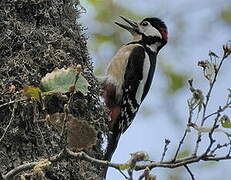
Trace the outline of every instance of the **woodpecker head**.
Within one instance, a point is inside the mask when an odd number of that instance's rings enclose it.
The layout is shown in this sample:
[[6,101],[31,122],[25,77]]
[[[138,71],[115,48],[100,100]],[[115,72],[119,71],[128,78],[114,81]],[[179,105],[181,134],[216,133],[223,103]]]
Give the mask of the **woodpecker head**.
[[168,33],[167,28],[164,22],[158,18],[154,17],[148,18],[143,19],[141,22],[136,22],[127,18],[121,16],[122,19],[130,25],[130,26],[122,24],[116,22],[116,24],[123,28],[127,30],[134,36],[140,36],[140,39],[144,44],[149,45],[156,44],[154,43],[158,43],[160,44],[158,49],[160,49],[167,43],[168,37]]

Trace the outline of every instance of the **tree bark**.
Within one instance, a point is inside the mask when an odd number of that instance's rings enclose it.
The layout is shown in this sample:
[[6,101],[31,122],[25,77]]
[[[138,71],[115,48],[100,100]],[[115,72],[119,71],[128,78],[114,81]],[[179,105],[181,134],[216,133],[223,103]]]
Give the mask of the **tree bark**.
[[[90,84],[89,92],[87,96],[77,93],[73,96],[73,100],[70,104],[69,111],[72,115],[88,122],[96,129],[98,136],[97,144],[92,149],[85,150],[90,156],[101,159],[103,153],[101,149],[102,138],[101,137],[107,129],[105,123],[106,117],[104,108],[100,105],[99,98],[100,87],[93,74],[93,67],[86,48],[86,39],[83,33],[83,27],[77,22],[79,15],[78,5],[77,1],[71,0],[1,0],[0,4],[0,110],[0,172],[3,178],[6,173],[22,164],[38,161],[51,157],[59,153],[64,148],[60,142],[60,135],[50,127],[45,118],[46,114],[60,113],[64,112],[64,105],[68,102],[54,94],[46,105],[45,103],[45,110],[40,103],[32,100],[21,100],[22,96],[19,92],[23,87],[27,85],[39,87],[41,78],[56,68],[61,68],[81,64],[83,70],[83,74]],[[11,179],[20,179],[20,174],[28,179],[74,179],[78,180],[95,179],[93,180],[102,179],[102,174],[103,168],[89,162],[82,160],[68,158],[64,158],[63,160],[55,162],[43,168],[43,175],[34,173],[31,169],[21,172]]]

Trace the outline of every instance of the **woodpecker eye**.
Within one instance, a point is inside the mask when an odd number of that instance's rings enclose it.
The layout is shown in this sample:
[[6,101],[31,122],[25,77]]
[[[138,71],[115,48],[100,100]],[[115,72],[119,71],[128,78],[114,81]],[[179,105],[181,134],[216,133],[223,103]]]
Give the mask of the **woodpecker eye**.
[[148,24],[148,22],[146,21],[144,21],[140,24],[143,26],[147,26]]

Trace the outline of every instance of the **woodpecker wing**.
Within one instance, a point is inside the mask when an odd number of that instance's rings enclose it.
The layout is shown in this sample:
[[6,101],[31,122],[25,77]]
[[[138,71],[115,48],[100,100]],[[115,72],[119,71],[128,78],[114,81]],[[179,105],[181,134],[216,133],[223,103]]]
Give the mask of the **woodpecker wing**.
[[140,46],[136,46],[132,51],[128,59],[128,62],[124,76],[123,93],[121,104],[121,111],[119,124],[119,128],[122,134],[126,131],[126,130],[130,125],[135,116],[144,97],[145,85],[147,81],[149,73],[150,67],[150,61],[147,54],[146,55],[144,47]]

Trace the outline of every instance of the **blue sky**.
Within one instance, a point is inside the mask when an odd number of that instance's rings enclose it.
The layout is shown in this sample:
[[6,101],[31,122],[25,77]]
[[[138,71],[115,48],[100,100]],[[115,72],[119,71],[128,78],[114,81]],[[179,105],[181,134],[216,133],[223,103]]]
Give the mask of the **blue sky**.
[[[177,71],[187,74],[188,77],[193,77],[196,86],[203,90],[209,88],[202,74],[201,68],[197,67],[197,61],[207,59],[208,51],[212,50],[218,54],[222,54],[222,45],[231,39],[231,28],[219,18],[222,9],[230,3],[226,0],[202,0],[187,1],[183,0],[172,1],[168,0],[117,0],[115,2],[136,12],[140,16],[148,17],[149,16],[157,16],[162,18],[168,26],[170,39],[167,45],[160,53],[157,68],[152,86],[148,95],[144,101],[132,125],[121,138],[117,149],[112,160],[114,162],[125,162],[130,158],[129,153],[142,150],[150,154],[152,160],[159,160],[163,149],[165,138],[170,139],[171,143],[166,158],[171,158],[183,133],[188,115],[187,108],[187,100],[191,95],[187,88],[184,88],[169,98],[166,94],[166,89],[168,86],[168,81],[159,67],[162,61],[171,66]],[[208,163],[202,163],[190,166],[197,180],[217,180],[215,179],[229,180],[231,176],[230,165],[230,161],[215,164],[212,164],[207,168]],[[231,87],[231,82],[230,80],[231,74],[230,70],[231,64],[230,58],[225,64],[219,76],[218,80],[210,106],[210,111],[217,109],[218,105],[223,104],[227,93],[226,89]],[[94,34],[97,30],[102,31],[101,27],[96,26],[94,19],[95,13],[93,8],[86,1],[82,1],[82,5],[86,8],[87,12],[81,16],[81,22],[88,28],[89,44],[91,43]],[[151,172],[156,175],[158,180],[166,180],[169,174],[180,173],[183,180],[190,179],[188,173],[183,169],[165,169],[158,168]],[[120,47],[108,46],[103,46],[101,54],[106,65],[113,55],[115,50]],[[107,180],[114,180],[123,179],[119,171],[109,168]],[[189,149],[193,146],[195,131],[192,131],[189,136],[185,145]],[[94,61],[95,66],[103,61],[97,59],[93,51],[89,50]],[[119,19],[112,19],[111,24],[111,29],[118,28],[114,25],[114,21]],[[219,141],[224,141],[224,137],[220,134],[216,135]],[[129,39],[129,34],[125,34],[124,43]],[[178,28],[181,24],[182,28]],[[204,133],[205,139],[207,135]],[[228,114],[231,114],[229,110]]]

